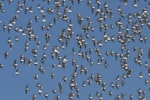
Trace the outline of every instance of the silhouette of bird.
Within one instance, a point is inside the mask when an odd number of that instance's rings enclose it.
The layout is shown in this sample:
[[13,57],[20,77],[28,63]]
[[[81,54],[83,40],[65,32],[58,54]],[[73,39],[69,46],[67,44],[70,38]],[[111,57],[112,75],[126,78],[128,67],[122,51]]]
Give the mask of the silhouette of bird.
[[45,93],[44,95],[47,100],[49,95],[48,94],[48,93]]
[[27,94],[29,90],[29,88],[28,83],[25,88],[25,93]]
[[19,75],[19,70],[17,68],[15,71],[15,75]]
[[5,66],[2,64],[0,64],[0,68],[3,68]]
[[149,47],[148,53],[148,57],[150,60],[150,49]]

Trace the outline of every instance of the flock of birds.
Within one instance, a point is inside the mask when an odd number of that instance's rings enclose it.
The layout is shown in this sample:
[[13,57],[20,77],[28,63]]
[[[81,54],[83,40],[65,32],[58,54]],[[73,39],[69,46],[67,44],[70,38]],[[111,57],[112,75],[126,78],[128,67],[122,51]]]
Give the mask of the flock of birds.
[[[107,97],[107,100],[150,100],[150,85],[149,81],[150,71],[150,53],[149,42],[150,32],[149,34],[150,24],[149,14],[150,8],[150,1],[148,0],[94,0],[17,0],[0,0],[0,31],[1,59],[5,59],[0,63],[0,70],[6,70],[8,65],[13,67],[15,75],[19,77],[25,71],[33,70],[32,82],[27,83],[24,90],[27,96],[31,96],[31,100],[35,100],[41,97],[52,100],[67,100],[63,98],[63,96],[70,100],[105,100]],[[140,87],[134,88],[138,82]],[[48,83],[49,87],[43,86]],[[44,82],[40,80],[44,78]],[[46,80],[45,77],[49,77]],[[55,84],[52,87],[51,84]],[[132,86],[129,89],[128,86]],[[47,88],[51,88],[48,91]]]

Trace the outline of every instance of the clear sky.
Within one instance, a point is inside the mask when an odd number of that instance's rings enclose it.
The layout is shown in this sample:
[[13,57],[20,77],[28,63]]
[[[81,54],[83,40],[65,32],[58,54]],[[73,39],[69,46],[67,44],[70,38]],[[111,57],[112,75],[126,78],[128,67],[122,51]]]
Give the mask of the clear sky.
[[[0,62],[3,66],[3,68],[0,68],[0,100],[32,100],[32,96],[34,93],[37,97],[36,96],[35,100],[47,100],[44,96],[45,92],[49,94],[48,99],[53,100],[58,95],[60,96],[60,100],[69,100],[69,92],[74,94],[74,100],[78,100],[76,96],[77,93],[74,88],[71,91],[70,86],[70,81],[75,68],[72,64],[72,59],[75,59],[77,65],[79,66],[77,70],[77,75],[74,80],[77,84],[76,88],[80,89],[78,93],[80,94],[79,100],[84,100],[88,100],[90,93],[94,100],[99,100],[95,93],[97,92],[102,95],[104,100],[113,100],[118,95],[125,94],[124,100],[128,100],[131,93],[133,96],[133,100],[138,100],[138,89],[141,89],[142,91],[146,91],[146,94],[141,94],[141,96],[145,96],[148,100],[150,100],[150,92],[147,90],[150,88],[150,84],[145,85],[144,81],[146,80],[150,81],[149,79],[148,72],[149,65],[146,68],[144,65],[146,62],[150,64],[150,60],[148,57],[148,53],[150,41],[149,36],[150,38],[149,29],[146,24],[149,22],[149,15],[146,18],[148,21],[144,23],[142,16],[142,9],[145,8],[146,9],[145,13],[149,13],[150,9],[150,6],[148,6],[148,1],[141,0],[137,2],[137,7],[133,7],[133,0],[129,0],[128,4],[126,5],[120,0],[100,0],[101,4],[100,4],[99,8],[102,12],[96,16],[96,12],[97,8],[96,0],[91,0],[90,8],[86,5],[88,0],[83,0],[78,4],[80,0],[76,0],[72,6],[71,0],[66,0],[64,7],[62,4],[61,4],[59,9],[57,11],[55,6],[56,2],[53,0],[49,3],[45,2],[49,0],[24,0],[27,3],[23,3],[23,0],[14,0],[12,2],[8,3],[9,0],[1,0],[0,3],[0,11]],[[121,51],[121,44],[118,39],[119,34],[118,27],[116,23],[120,18],[124,29],[120,30],[124,40],[128,39],[125,36],[127,27],[126,26],[130,29],[128,35],[135,38],[134,42],[129,38],[130,42],[127,43],[126,50]],[[131,51],[127,60],[127,64],[128,69],[132,69],[131,76],[128,78],[123,79],[122,75],[127,73],[120,65],[121,60],[125,57],[126,51],[127,50]],[[76,39],[78,36],[82,36],[84,41],[88,44],[86,48],[83,46],[80,52]],[[51,54],[53,51],[54,46],[58,46],[60,60],[59,61],[57,57],[51,58]],[[93,63],[92,67],[87,60],[78,55],[78,53],[85,53],[86,51]],[[140,18],[143,22],[143,27],[141,27],[141,24],[136,16],[132,16],[130,24],[128,21],[128,14],[134,15],[138,12],[140,13]],[[93,31],[87,29],[85,33],[82,29],[82,26],[87,26],[88,24],[87,17],[90,17],[91,24],[88,26],[95,29]],[[136,58],[138,58],[138,54],[140,50],[140,47],[143,51],[142,57],[138,60],[142,62],[141,66],[133,61]],[[67,37],[69,37],[68,27],[70,19],[73,25],[71,29],[73,33],[72,37],[68,41]],[[68,21],[63,21],[63,14],[65,8],[69,8],[72,12],[70,13],[68,12],[64,13],[68,16]],[[62,58],[66,56],[67,61],[65,68],[59,68],[59,66],[62,62]],[[92,40],[92,36],[97,41],[101,41],[103,46],[99,47],[98,45],[94,46]],[[38,89],[36,85],[39,82],[43,88],[43,91],[41,95],[38,94]],[[100,85],[96,84],[95,79],[98,72],[101,76]],[[58,41],[58,37],[60,37],[64,28],[66,33],[62,40],[62,44]],[[115,41],[104,42],[104,36],[105,32],[107,35],[107,39],[113,37]],[[47,34],[50,35],[49,45],[46,46],[45,33],[49,33]],[[84,73],[80,74],[80,69],[83,65],[88,71],[86,75]],[[136,26],[136,30],[140,29],[141,33],[139,34],[135,34],[132,29],[132,25]],[[80,14],[83,19],[82,24],[78,24],[77,14]],[[91,85],[88,85],[87,81],[91,74],[94,75],[94,80],[91,79]],[[103,29],[100,33],[100,25],[106,25],[107,24],[108,28],[107,30]],[[25,63],[20,63],[20,56],[23,55],[26,59]],[[43,65],[41,62],[42,54],[46,55],[45,63]],[[117,89],[110,86],[111,82],[119,85],[119,88]],[[103,13],[107,17],[105,21],[104,19],[100,22],[98,22],[97,19],[105,17],[101,14]],[[118,7],[120,7],[122,11],[121,12],[126,16],[121,17],[118,11]],[[37,57],[33,56],[32,52],[33,48],[37,50]],[[144,37],[148,37],[146,43],[140,42],[140,38],[144,39]],[[58,92],[60,91],[58,83],[62,83],[62,87],[63,93]],[[116,53],[124,56],[120,57],[116,60],[114,55]],[[113,18],[110,18],[107,11],[113,10],[112,11]],[[98,65],[96,63],[101,57],[103,58],[102,63]],[[45,71],[43,75],[39,70],[40,65]],[[26,41],[28,44],[28,50],[25,52],[24,50]],[[55,11],[52,13],[48,13],[47,8],[53,9]],[[32,39],[30,40],[28,39],[33,36],[38,36],[37,40]],[[105,52],[114,52],[114,54],[106,56]],[[37,81],[34,80],[34,75],[38,74],[39,77]],[[29,88],[27,95],[25,92],[26,84]],[[62,81],[64,76],[67,76],[67,82]],[[96,49],[99,49],[100,57],[95,52]],[[18,65],[15,70],[14,63],[15,59]],[[103,83],[105,83],[104,87],[106,87],[106,91],[102,91]],[[91,6],[95,6],[93,14],[91,11]],[[4,57],[4,53],[5,53],[7,50],[8,54],[7,58]],[[107,68],[103,67],[106,60],[108,66]],[[54,79],[50,78],[52,73],[55,73]],[[86,87],[82,87],[82,82],[86,82]],[[50,29],[41,29],[42,26],[46,26]],[[90,55],[88,51],[91,47],[93,50]],[[28,59],[32,59],[30,66],[28,64]],[[74,56],[72,53],[73,47],[76,53]],[[38,61],[38,66],[34,65],[34,61]],[[141,71],[143,78],[139,78],[139,74]],[[52,93],[52,89],[56,89],[56,94]],[[35,20],[35,16],[38,16],[39,18],[37,22]],[[52,27],[48,27],[48,23],[52,23]],[[64,44],[65,48],[63,50],[60,46]],[[113,92],[112,96],[109,96],[109,91]],[[16,70],[19,70],[19,75],[16,75]],[[118,75],[121,80],[115,80]],[[18,16],[16,20],[13,20],[14,16]],[[110,24],[114,26],[114,28],[109,28]],[[55,68],[52,68],[52,64],[56,64]],[[28,24],[30,19],[32,21],[31,25]],[[11,28],[9,33],[8,28],[9,24]],[[88,34],[90,39],[86,38],[86,34]],[[17,6],[22,3],[22,8]],[[121,85],[121,82],[125,82],[124,86]],[[108,7],[106,7],[106,11],[104,5],[108,4]],[[56,24],[53,20],[55,16],[56,20]],[[66,39],[69,43],[66,47]],[[137,49],[135,52],[133,49],[135,46]],[[27,29],[28,25],[30,30],[30,33]],[[47,14],[42,18],[42,14]],[[47,22],[42,22],[43,18]],[[41,42],[38,47],[37,42]],[[42,50],[45,45],[46,50]],[[5,31],[4,26],[8,27]],[[20,40],[15,41],[16,37]],[[27,14],[24,13],[27,8]],[[24,29],[24,33],[20,31]],[[11,44],[13,44],[11,49],[10,46]],[[38,10],[38,4],[40,7]],[[12,22],[16,22],[13,25]],[[3,9],[5,12],[3,13]],[[57,0],[60,1],[64,0]]]

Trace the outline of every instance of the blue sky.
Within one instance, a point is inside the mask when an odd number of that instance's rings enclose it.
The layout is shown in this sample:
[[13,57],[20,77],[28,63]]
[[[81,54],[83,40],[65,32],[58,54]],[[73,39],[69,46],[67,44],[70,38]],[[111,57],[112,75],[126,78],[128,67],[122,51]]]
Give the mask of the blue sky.
[[[16,13],[18,1],[13,0],[9,5],[7,1],[0,1],[3,5],[2,9],[5,9],[5,13],[0,12],[0,59],[0,64],[3,64],[4,66],[0,71],[0,99],[5,100],[32,100],[32,95],[36,94],[37,96],[35,100],[46,100],[43,93],[48,93],[49,95],[48,99],[53,100],[57,94],[60,96],[60,100],[69,100],[68,94],[71,93],[77,94],[75,90],[76,89],[70,90],[69,83],[72,75],[74,71],[74,67],[71,63],[72,58],[76,60],[76,64],[79,66],[75,80],[79,89],[80,96],[79,100],[88,100],[89,93],[93,96],[93,100],[98,100],[98,97],[95,96],[97,90],[102,95],[104,100],[112,100],[123,92],[125,95],[124,100],[129,100],[129,96],[131,93],[134,97],[133,100],[137,100],[138,96],[137,91],[139,88],[146,91],[145,97],[149,100],[149,96],[150,94],[148,90],[150,87],[149,82],[148,85],[143,84],[145,79],[149,80],[148,71],[147,73],[148,68],[144,67],[144,63],[146,62],[150,64],[148,57],[149,42],[150,33],[149,35],[149,30],[145,23],[144,24],[143,28],[140,28],[141,32],[141,36],[147,37],[147,42],[142,44],[139,40],[139,35],[134,35],[131,30],[131,26],[133,22],[137,21],[137,18],[131,18],[131,24],[128,24],[127,19],[127,14],[133,13],[140,12],[142,17],[142,9],[145,8],[149,11],[149,7],[147,3],[140,0],[140,2],[137,2],[137,8],[133,8],[133,2],[129,1],[127,5],[126,5],[118,0],[109,0],[101,1],[100,9],[104,9],[104,3],[108,2],[108,7],[112,10],[113,14],[113,18],[111,20],[108,15],[106,21],[102,21],[102,24],[113,25],[114,27],[113,29],[109,29],[105,31],[103,28],[101,32],[99,32],[99,24],[97,19],[101,15],[95,16],[95,10],[92,15],[90,8],[86,6],[86,0],[83,0],[79,5],[76,0],[73,6],[70,1],[66,1],[65,6],[61,6],[59,11],[62,15],[64,7],[71,7],[72,13],[66,13],[69,19],[68,21],[63,21],[57,16],[54,1],[52,0],[49,5],[43,0],[34,0],[34,2],[28,0],[21,10],[20,8],[20,13]],[[126,25],[130,28],[129,35],[133,35],[135,38],[135,42],[128,42],[126,48],[130,51],[128,61],[127,60],[128,67],[132,69],[131,77],[123,79],[121,76],[126,72],[120,67],[120,57],[115,61],[115,57],[110,55],[106,56],[105,53],[106,51],[110,52],[111,51],[121,54],[126,54],[125,49],[122,53],[120,49],[121,43],[117,41],[118,32],[118,28],[115,23],[120,17],[123,24],[122,34],[125,34]],[[81,34],[86,43],[87,41],[87,47],[81,49],[81,52],[85,52],[91,48],[93,49],[92,53],[90,57],[94,63],[92,66],[84,59],[77,54],[79,50],[77,43],[76,36]],[[64,28],[67,35],[67,30],[70,18],[72,20],[73,28],[72,26],[73,35],[65,49],[61,49],[61,45],[57,40],[61,33]],[[93,74],[95,78],[98,72],[102,76],[101,81],[106,83],[106,92],[101,89],[102,85],[97,85],[93,79],[90,87],[87,83],[85,88],[82,87],[82,83],[87,80],[90,75]],[[58,68],[57,66],[60,62],[55,56],[53,60],[50,55],[53,50],[54,45],[59,47],[59,56],[62,57],[66,56],[67,60],[65,68]],[[32,38],[31,42],[28,38],[28,34],[26,30],[27,24],[31,19],[32,21],[31,26],[35,36],[39,36],[36,42]],[[8,26],[9,22],[16,14],[18,17],[16,22],[8,34],[7,30],[3,32],[3,25]],[[88,24],[86,20],[87,17],[91,17],[91,26],[94,27],[94,32],[90,31],[84,32],[81,27]],[[142,63],[142,66],[140,66],[134,62],[134,58],[137,57],[138,52],[141,47],[143,51],[143,54],[141,59]],[[26,59],[32,59],[31,65],[28,67],[27,62],[24,64],[19,63],[19,59],[20,55],[24,55]],[[106,32],[108,36],[113,36],[115,39],[114,43],[110,41],[106,43],[103,40],[103,34]],[[96,62],[99,57],[95,53],[96,48],[98,48],[100,53],[104,60],[101,65],[97,65]],[[46,14],[45,18],[48,22],[42,22],[42,16],[39,9],[38,11],[37,8],[38,3],[42,7]],[[46,50],[42,49],[45,44],[45,34],[46,32],[51,35],[49,43]],[[97,41],[102,39],[102,48],[93,45],[92,41],[90,40],[93,36]],[[38,89],[36,86],[37,82],[41,84],[43,88],[43,92],[40,96],[38,93]],[[16,68],[14,70],[13,63],[16,58],[18,64],[17,68],[19,71],[19,75],[15,75]],[[77,15],[79,12],[84,20],[81,25],[78,24],[77,19]],[[41,26],[43,25],[47,26],[49,22],[53,24],[49,30],[41,30]],[[86,75],[80,73],[80,69],[81,65],[86,67],[88,71]],[[121,18],[117,10],[118,6],[120,6],[125,16],[124,18]],[[22,33],[12,30],[16,27],[25,30],[26,35],[22,35]],[[114,89],[109,86],[111,82],[119,84],[119,89]],[[31,15],[28,11],[26,15],[24,12],[25,7],[32,8],[33,12]],[[46,55],[46,59],[44,65],[40,61],[43,53],[47,54]],[[125,81],[125,87],[121,86],[120,81],[115,80],[118,75],[121,80]],[[48,7],[55,10],[53,14],[49,14],[45,11]],[[29,49],[24,53],[25,41],[29,42]],[[62,94],[59,92],[59,88],[58,83],[63,83],[62,87],[64,92]],[[33,57],[32,52],[31,54],[32,49],[37,49],[37,58]],[[38,69],[39,65],[43,67],[46,73],[41,74]],[[7,42],[7,41],[9,37],[13,45],[11,50]],[[34,77],[35,73],[39,75],[38,81],[35,81],[33,77]],[[25,88],[28,83],[29,89],[28,94],[25,94]],[[8,56],[5,60],[4,55],[5,50],[9,52]],[[107,69],[104,67],[104,63],[105,59],[109,65]],[[94,6],[96,11],[97,6],[94,0],[90,3]],[[35,22],[34,17],[38,15],[39,19],[38,22]],[[76,55],[72,55],[72,48],[75,48]],[[35,60],[39,61],[37,67],[33,64]],[[62,79],[65,75],[68,79],[66,83]],[[142,72],[143,78],[141,79],[138,78],[140,72]],[[137,47],[137,51],[133,53],[133,47]],[[109,97],[109,91],[113,91],[113,95]],[[55,73],[54,79],[51,78],[51,73]],[[51,93],[53,89],[56,89],[56,94]],[[53,18],[56,17],[56,24],[53,23]],[[52,68],[51,64],[56,64],[56,68]],[[40,42],[40,47],[37,46],[37,41],[41,41]],[[89,40],[85,36],[86,32],[89,36]],[[19,39],[19,41],[15,41],[16,35]],[[78,100],[76,96],[74,96],[74,100]],[[21,0],[20,3],[24,3]],[[149,21],[149,16],[147,18]],[[136,23],[139,25],[141,23]]]

